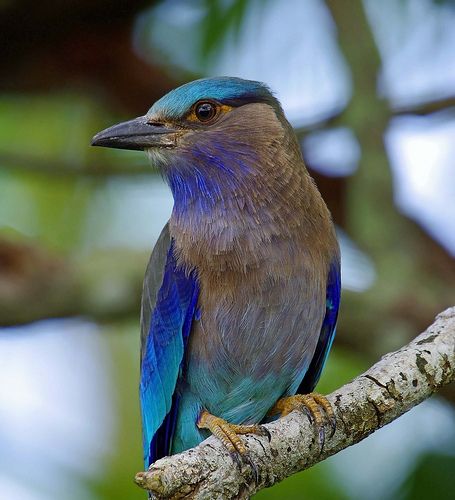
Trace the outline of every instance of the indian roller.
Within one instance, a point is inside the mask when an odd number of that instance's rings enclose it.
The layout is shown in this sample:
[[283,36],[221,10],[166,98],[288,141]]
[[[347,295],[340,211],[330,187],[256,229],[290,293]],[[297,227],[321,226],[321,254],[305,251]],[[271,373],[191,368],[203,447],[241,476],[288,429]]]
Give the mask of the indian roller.
[[144,116],[113,126],[95,135],[92,145],[144,151],[169,184],[174,200],[173,211],[154,248],[145,275],[142,300],[140,397],[142,412],[144,457],[146,468],[161,457],[194,447],[211,433],[220,439],[237,463],[242,459],[250,462],[245,445],[239,435],[249,433],[268,434],[262,423],[295,410],[305,411],[314,422],[323,446],[326,424],[334,431],[334,412],[325,397],[312,392],[320,376],[334,337],[340,298],[340,253],[331,216],[304,163],[298,141],[278,101],[264,83],[231,77],[198,79],[173,90],[156,102]]

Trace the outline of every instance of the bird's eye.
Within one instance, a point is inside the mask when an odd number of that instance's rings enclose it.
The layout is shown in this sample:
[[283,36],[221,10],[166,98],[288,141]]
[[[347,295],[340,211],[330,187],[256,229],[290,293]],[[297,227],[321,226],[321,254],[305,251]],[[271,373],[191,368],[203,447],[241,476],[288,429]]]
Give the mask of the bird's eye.
[[212,120],[216,116],[217,112],[215,105],[209,102],[201,102],[196,105],[195,110],[195,114],[198,120],[202,122],[208,122]]

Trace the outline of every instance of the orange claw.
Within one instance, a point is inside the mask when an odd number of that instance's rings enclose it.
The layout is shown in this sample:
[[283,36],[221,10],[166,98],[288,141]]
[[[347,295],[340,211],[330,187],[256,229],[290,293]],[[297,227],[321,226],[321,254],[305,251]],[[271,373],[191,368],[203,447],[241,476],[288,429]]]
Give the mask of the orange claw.
[[324,425],[327,420],[330,425],[331,431],[329,437],[332,437],[336,429],[336,418],[332,406],[325,396],[318,393],[312,393],[304,395],[297,395],[285,397],[279,400],[269,412],[269,415],[281,414],[281,416],[285,416],[295,410],[303,412],[307,415],[310,421],[315,427],[318,432],[320,447],[322,452],[325,441],[325,430]]
[[246,434],[255,434],[267,437],[270,442],[271,437],[269,432],[264,426],[256,424],[250,425],[243,425],[231,424],[222,419],[211,414],[204,409],[201,413],[197,422],[197,426],[202,429],[207,429],[215,436],[219,439],[228,451],[231,457],[240,469],[243,461],[247,462],[252,469],[254,474],[256,483],[258,483],[259,479],[257,467],[250,458],[246,447],[239,435]]

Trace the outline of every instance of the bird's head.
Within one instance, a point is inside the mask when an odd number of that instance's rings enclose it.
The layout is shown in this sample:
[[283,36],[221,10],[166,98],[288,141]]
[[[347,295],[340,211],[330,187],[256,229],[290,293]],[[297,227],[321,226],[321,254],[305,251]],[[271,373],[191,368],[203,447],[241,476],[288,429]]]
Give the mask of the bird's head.
[[223,189],[232,191],[244,184],[245,176],[255,175],[264,170],[264,162],[273,162],[278,148],[291,144],[291,150],[297,150],[295,139],[285,118],[280,105],[267,86],[259,82],[229,77],[217,77],[193,81],[170,92],[156,102],[144,116],[113,126],[95,135],[91,145],[123,149],[144,150],[155,165],[159,167],[171,186],[176,203],[180,200],[186,203],[195,198],[207,201],[220,199]]

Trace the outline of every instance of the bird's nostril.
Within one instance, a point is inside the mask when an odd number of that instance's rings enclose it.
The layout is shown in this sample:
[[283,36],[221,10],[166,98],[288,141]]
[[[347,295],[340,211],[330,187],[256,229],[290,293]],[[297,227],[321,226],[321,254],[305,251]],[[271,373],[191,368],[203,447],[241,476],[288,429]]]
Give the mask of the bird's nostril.
[[148,121],[147,124],[151,126],[158,127],[164,127],[164,123],[163,123],[156,121]]

